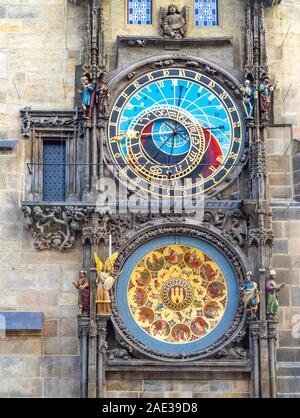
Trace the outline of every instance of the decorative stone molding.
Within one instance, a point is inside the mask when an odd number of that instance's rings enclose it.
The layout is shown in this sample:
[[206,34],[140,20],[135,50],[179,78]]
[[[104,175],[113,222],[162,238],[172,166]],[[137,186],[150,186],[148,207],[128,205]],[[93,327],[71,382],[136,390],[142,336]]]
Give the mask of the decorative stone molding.
[[223,359],[225,358],[227,359],[242,360],[240,359],[245,360],[248,358],[248,351],[240,347],[234,347],[226,349],[225,348],[221,350],[216,354],[216,358],[219,359]]
[[240,210],[235,210],[231,211],[229,210],[219,209],[216,211],[205,211],[204,214],[203,223],[207,225],[211,225],[221,230],[224,237],[234,245],[236,244],[242,247],[245,245],[245,241],[247,236],[247,229],[248,217]]
[[68,129],[81,128],[82,122],[82,111],[78,108],[71,110],[64,110],[60,111],[54,110],[33,110],[29,107],[25,107],[24,109],[20,111],[21,117],[21,130],[22,136],[26,137],[30,137],[30,133],[33,128],[38,129],[55,128],[61,130]]
[[[69,205],[65,204],[59,205],[37,204],[25,202],[22,209],[25,217],[25,229],[31,233],[34,239],[34,245],[37,250],[48,250],[52,249],[67,250],[73,248],[75,242],[76,234],[79,234],[82,244],[98,245],[102,243],[107,246],[109,242],[109,236],[112,235],[112,244],[117,250],[126,242],[129,231],[142,231],[150,226],[167,223],[183,223],[194,222],[201,225],[207,229],[216,228],[225,240],[233,246],[244,247],[248,237],[248,244],[257,245],[257,234],[256,229],[251,229],[251,235],[248,231],[249,218],[240,207],[241,202],[219,201],[206,201],[203,218],[196,217],[196,213],[165,213],[155,214],[151,213],[123,214],[111,214],[106,211],[102,211],[96,206],[92,204]],[[265,243],[269,243],[272,237],[271,230],[264,237]]]
[[39,250],[48,250],[52,248],[63,250],[70,249],[74,246],[75,238],[75,232],[81,230],[85,222],[88,222],[90,213],[95,209],[87,207],[78,207],[70,206],[66,207],[56,206],[47,206],[43,207],[39,206],[24,206],[23,211],[25,218],[25,229],[31,232],[35,241],[34,244],[35,248]]
[[159,47],[167,49],[172,49],[179,50],[182,48],[189,48],[197,46],[215,45],[219,46],[226,45],[231,45],[233,38],[231,37],[206,37],[196,38],[196,37],[176,39],[166,38],[158,36],[143,36],[145,37],[126,35],[118,35],[117,40],[118,46],[122,48],[131,47],[139,48],[142,47]]
[[82,315],[78,315],[78,336],[80,337],[89,335],[90,331],[90,319],[88,316]]
[[266,246],[273,247],[274,243],[274,233],[271,229],[267,229],[263,228],[263,229],[256,228],[252,228],[250,229],[249,230],[248,241],[248,245],[249,247],[253,246],[257,247],[262,246]]

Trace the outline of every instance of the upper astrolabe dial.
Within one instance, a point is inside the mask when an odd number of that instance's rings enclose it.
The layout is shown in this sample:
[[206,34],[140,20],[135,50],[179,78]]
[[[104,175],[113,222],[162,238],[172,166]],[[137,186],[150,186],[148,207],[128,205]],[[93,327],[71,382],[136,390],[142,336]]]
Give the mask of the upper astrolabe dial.
[[243,135],[242,116],[234,100],[221,84],[204,74],[191,70],[178,68],[154,70],[141,76],[126,87],[116,100],[110,115],[108,127],[108,147],[115,166],[124,177],[137,185],[140,190],[149,191],[159,196],[169,196],[179,190],[186,196],[209,190],[222,182],[229,173],[236,169],[243,145]]

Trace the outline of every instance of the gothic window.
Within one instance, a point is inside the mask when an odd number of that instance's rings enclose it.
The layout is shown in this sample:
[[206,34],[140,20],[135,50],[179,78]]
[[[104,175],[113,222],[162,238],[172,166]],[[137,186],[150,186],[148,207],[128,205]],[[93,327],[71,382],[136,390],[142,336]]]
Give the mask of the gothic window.
[[66,145],[65,141],[60,141],[45,140],[43,143],[43,201],[55,201],[59,202],[65,200],[65,177],[66,155]]
[[128,0],[128,24],[146,24],[148,25],[152,23],[152,0]]
[[218,1],[216,0],[195,0],[195,25],[198,26],[217,26],[218,24]]

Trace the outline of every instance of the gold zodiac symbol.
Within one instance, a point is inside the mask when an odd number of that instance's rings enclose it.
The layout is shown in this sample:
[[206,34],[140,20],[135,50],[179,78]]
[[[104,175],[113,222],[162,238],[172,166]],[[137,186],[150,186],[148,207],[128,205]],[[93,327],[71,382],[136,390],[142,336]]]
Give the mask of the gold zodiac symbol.
[[175,286],[171,288],[171,294],[170,299],[171,299],[173,303],[179,304],[179,303],[183,302],[184,298],[184,290],[181,286],[177,287],[178,286]]

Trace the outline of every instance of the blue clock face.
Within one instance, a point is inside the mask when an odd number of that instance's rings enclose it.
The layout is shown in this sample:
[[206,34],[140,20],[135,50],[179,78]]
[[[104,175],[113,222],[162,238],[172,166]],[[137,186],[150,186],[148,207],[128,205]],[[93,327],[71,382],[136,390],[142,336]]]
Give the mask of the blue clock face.
[[143,75],[126,87],[115,102],[111,112],[108,128],[108,144],[110,153],[114,163],[122,173],[140,188],[161,196],[168,196],[180,189],[185,196],[194,194],[198,191],[208,190],[217,185],[236,167],[243,147],[243,130],[241,114],[233,98],[218,82],[199,72],[180,68],[156,70]]

